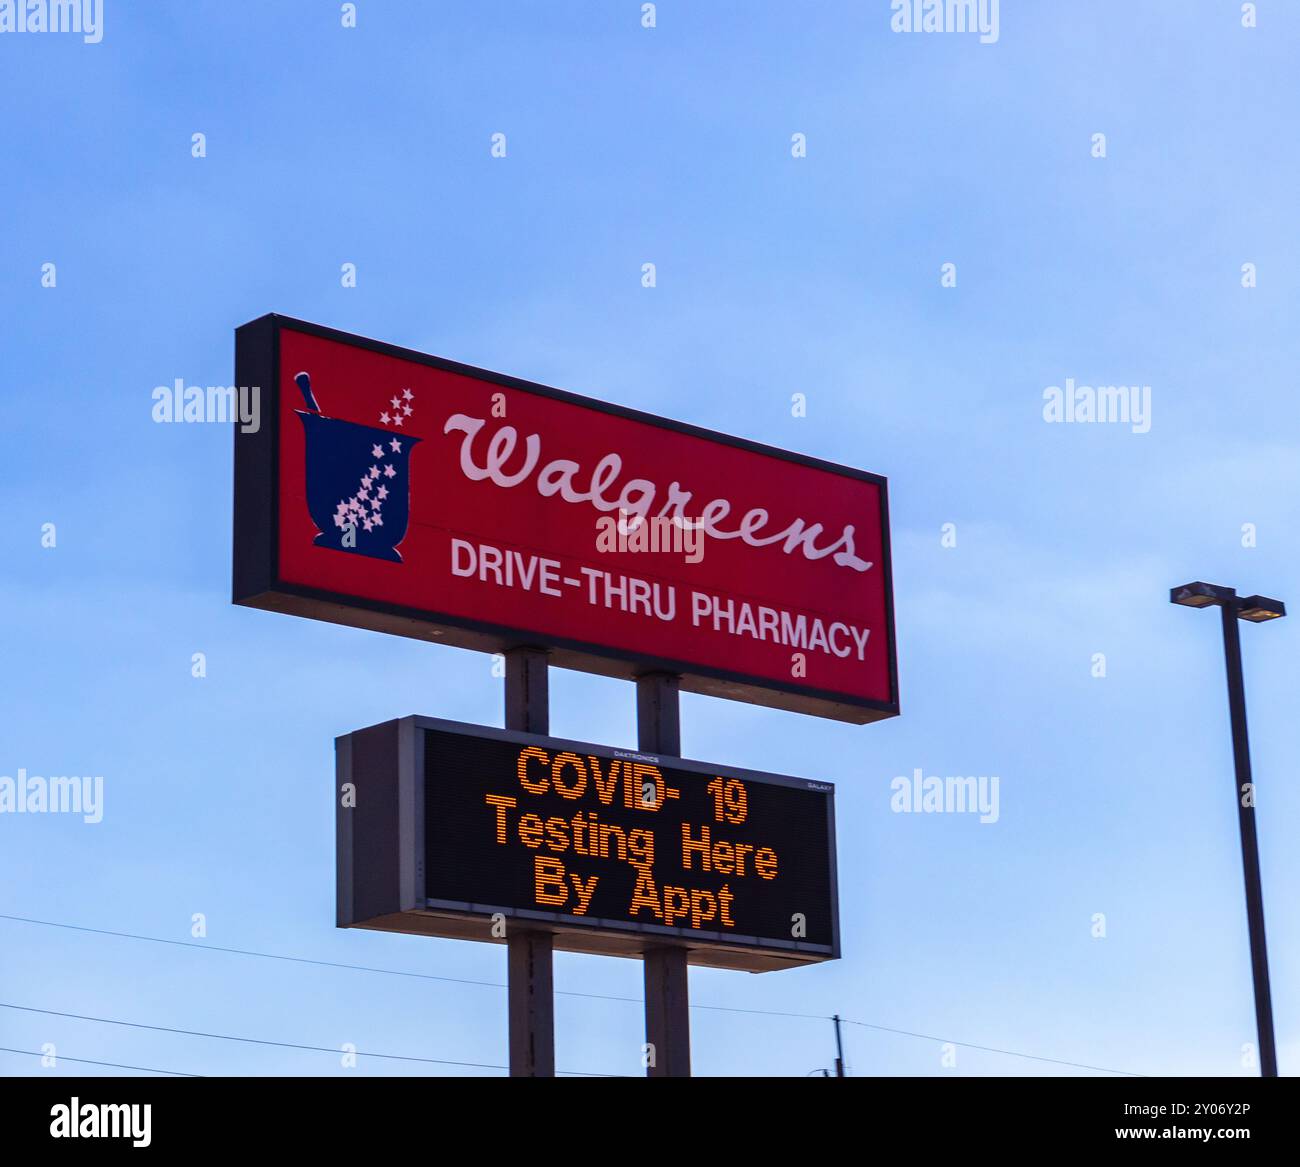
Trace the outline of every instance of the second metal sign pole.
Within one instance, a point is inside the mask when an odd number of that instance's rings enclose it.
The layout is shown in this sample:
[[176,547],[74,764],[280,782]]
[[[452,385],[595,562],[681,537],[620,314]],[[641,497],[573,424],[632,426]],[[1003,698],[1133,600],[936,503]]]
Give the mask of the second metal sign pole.
[[[644,955],[647,1075],[651,1077],[690,1077],[690,1036],[687,951],[684,947],[662,946],[647,949]],[[649,673],[637,678],[637,705],[638,749],[649,753],[680,756],[679,676],[663,673]]]
[[[512,925],[507,935],[508,975],[509,1068],[510,1076],[555,1077],[553,979],[553,937],[549,932]],[[520,646],[505,653],[505,728],[543,735],[549,733],[548,656],[544,650]]]
[[[533,1077],[554,1077],[553,944],[550,933],[517,927],[508,934],[510,1075]],[[684,1077],[690,1075],[690,1041],[687,949],[675,946],[649,947],[644,955],[647,1072],[650,1077]],[[507,728],[543,735],[549,733],[547,653],[543,650],[522,646],[506,653],[505,718]],[[653,753],[680,757],[679,677],[671,674],[651,673],[637,678],[638,749]]]

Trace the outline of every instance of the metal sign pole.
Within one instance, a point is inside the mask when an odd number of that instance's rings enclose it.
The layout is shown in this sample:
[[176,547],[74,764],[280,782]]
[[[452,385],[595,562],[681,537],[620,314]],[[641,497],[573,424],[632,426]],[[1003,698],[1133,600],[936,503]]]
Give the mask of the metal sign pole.
[[[554,1077],[553,938],[548,932],[511,925],[507,937],[508,967],[509,1075],[528,1077]],[[505,728],[543,735],[549,733],[548,670],[547,652],[538,648],[522,647],[507,651],[505,681]]]
[[[644,955],[647,1073],[650,1077],[690,1077],[690,1040],[687,950],[682,947],[649,947]],[[651,673],[637,677],[638,748],[649,753],[680,756],[679,678],[673,674]]]

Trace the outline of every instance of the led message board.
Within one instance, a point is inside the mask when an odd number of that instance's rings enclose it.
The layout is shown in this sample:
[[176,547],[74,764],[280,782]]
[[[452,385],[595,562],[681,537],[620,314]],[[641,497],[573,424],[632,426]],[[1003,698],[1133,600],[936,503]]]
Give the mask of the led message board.
[[548,648],[553,664],[627,678],[652,669],[678,674],[685,689],[861,723],[898,713],[885,478],[272,314],[236,330],[237,384],[260,387],[260,426],[235,426],[234,602],[492,652],[523,645]]
[[338,923],[342,925],[500,942],[520,921],[555,933],[555,947],[576,951],[634,956],[657,944],[685,946],[691,963],[762,971],[839,957],[832,786],[825,783],[414,716],[338,738]]

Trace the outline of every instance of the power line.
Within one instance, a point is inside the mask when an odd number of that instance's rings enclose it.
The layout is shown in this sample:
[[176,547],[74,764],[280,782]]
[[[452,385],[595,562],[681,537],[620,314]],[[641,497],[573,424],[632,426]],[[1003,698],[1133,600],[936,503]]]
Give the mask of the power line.
[[189,948],[205,951],[256,957],[358,971],[488,987],[503,988],[501,983],[449,977],[402,970],[395,970],[279,954],[240,949],[101,929],[5,914],[0,914],[0,919],[108,936]]
[[[199,1074],[148,1067],[143,1067],[74,1057],[64,1054],[56,1054],[56,1061],[65,1061],[111,1068],[121,1069],[175,1076],[198,1078],[204,1076]],[[21,1050],[8,1047],[0,1047],[0,1051],[27,1056],[42,1057],[47,1056],[38,1051]]]
[[892,1028],[846,1018],[840,1018],[844,1023],[895,1034],[1008,1056],[1050,1063],[1064,1066],[1132,1077],[1146,1077],[1139,1073],[1084,1064],[1066,1060],[1052,1058],[965,1042],[958,1042],[948,1039],[906,1030]]
[[[29,924],[200,950],[364,972],[502,989],[508,987],[503,983],[359,965],[213,945],[102,929],[0,913],[0,919]],[[1143,1074],[964,1042],[958,1042],[927,1034],[842,1018],[845,1023],[889,1033],[1013,1057],[1104,1073],[1136,1077]],[[832,1019],[823,1015],[739,1007],[690,1003],[689,1008],[696,1010],[791,1018],[827,1022]],[[579,998],[643,1004],[638,998],[556,989],[554,994]]]
[[[344,1051],[336,1048],[222,1034],[100,1017],[0,1002],[0,1008],[152,1031],[234,1042],[325,1053],[337,1056]],[[466,1067],[505,1070],[508,1066],[492,1063],[481,1063],[415,1056],[396,1055],[356,1050],[355,1056],[392,1060]],[[557,1071],[567,1075],[597,1077],[610,1077],[617,1076],[584,1071]]]
[[[188,948],[208,952],[214,952],[307,964],[325,967],[500,989],[508,988],[504,983],[436,975],[406,970],[399,970],[250,950],[116,931],[0,913],[0,919],[106,936]],[[691,1004],[691,1009],[789,1017],[820,1021],[827,1019],[820,1015],[724,1006]],[[554,994],[589,999],[641,1004],[641,998],[556,989]]]

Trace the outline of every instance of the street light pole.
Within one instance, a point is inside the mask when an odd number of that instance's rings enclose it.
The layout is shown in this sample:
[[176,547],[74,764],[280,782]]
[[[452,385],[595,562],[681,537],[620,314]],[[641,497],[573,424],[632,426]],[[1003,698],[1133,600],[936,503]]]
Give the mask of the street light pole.
[[1171,590],[1171,603],[1198,608],[1219,606],[1221,614],[1235,775],[1235,789],[1245,885],[1253,986],[1261,1071],[1263,1077],[1278,1077],[1255,811],[1256,800],[1250,760],[1239,620],[1261,623],[1286,615],[1284,603],[1257,595],[1241,598],[1234,589],[1197,581]]
[[1278,1076],[1267,952],[1262,887],[1255,816],[1255,795],[1251,771],[1239,623],[1236,605],[1224,603],[1221,610],[1236,786],[1237,809],[1241,843],[1255,1007],[1262,1077]]

